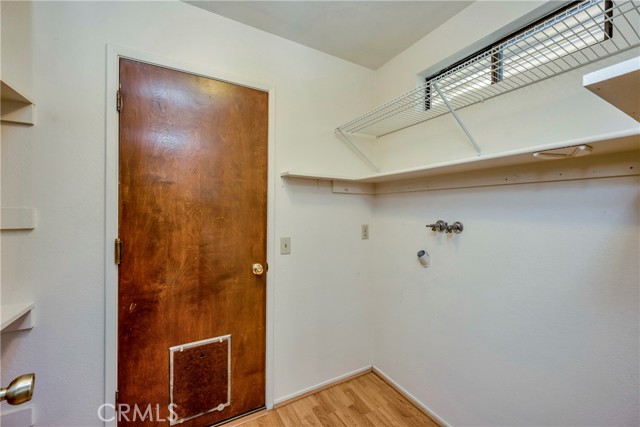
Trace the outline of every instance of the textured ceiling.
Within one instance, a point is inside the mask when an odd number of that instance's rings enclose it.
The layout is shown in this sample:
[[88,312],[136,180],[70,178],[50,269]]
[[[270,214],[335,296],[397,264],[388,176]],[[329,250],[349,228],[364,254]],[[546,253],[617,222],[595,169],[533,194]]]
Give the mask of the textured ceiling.
[[372,69],[378,68],[472,3],[471,1],[186,1],[190,4],[228,18]]

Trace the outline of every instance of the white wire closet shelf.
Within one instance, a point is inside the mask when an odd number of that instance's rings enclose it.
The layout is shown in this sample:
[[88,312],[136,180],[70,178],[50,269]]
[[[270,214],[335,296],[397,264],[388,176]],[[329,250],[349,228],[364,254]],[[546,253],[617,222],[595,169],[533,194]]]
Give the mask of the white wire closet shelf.
[[[451,112],[457,118],[455,111],[505,93],[546,79],[636,47],[640,46],[640,2],[628,1],[586,0],[514,37],[479,54],[459,65],[430,79],[418,87],[337,128],[337,133],[356,135],[360,134],[381,137]],[[463,126],[478,151],[478,147]]]

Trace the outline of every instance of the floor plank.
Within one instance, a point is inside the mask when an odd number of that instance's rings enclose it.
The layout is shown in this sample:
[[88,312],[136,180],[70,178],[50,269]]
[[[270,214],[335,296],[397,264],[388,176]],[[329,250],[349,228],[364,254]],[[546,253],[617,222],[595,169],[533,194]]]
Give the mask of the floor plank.
[[385,382],[373,373],[369,373],[320,391],[316,394],[310,395],[286,405],[279,407],[260,418],[243,423],[240,427],[385,427],[389,426],[398,427],[438,427],[438,424],[433,421]]

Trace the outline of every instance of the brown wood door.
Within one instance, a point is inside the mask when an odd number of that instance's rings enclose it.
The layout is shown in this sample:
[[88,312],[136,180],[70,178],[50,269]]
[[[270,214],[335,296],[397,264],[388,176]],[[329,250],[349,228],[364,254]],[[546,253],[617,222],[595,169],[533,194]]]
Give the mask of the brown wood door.
[[122,242],[122,260],[119,266],[118,323],[118,358],[119,426],[165,426],[172,417],[183,426],[207,426],[265,406],[266,274],[257,275],[251,270],[254,263],[266,264],[268,94],[262,91],[130,60],[120,59],[121,106],[119,126],[119,237]]

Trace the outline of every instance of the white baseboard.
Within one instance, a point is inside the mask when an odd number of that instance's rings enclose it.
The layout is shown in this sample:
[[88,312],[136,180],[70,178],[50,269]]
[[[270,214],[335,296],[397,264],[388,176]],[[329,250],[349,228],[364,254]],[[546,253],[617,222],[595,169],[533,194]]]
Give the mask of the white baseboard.
[[276,398],[274,402],[276,406],[282,406],[283,403],[289,403],[301,397],[321,390],[330,386],[332,386],[349,379],[371,371],[373,367],[369,365],[331,379],[282,397],[280,398]]
[[381,378],[413,404],[427,414],[431,418],[438,423],[443,427],[453,427],[439,416],[432,410],[401,386],[382,371],[374,365],[372,367],[372,371]]
[[4,412],[0,416],[0,426],[5,427],[32,427],[33,425],[32,410],[31,406],[24,407]]

